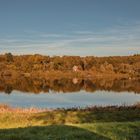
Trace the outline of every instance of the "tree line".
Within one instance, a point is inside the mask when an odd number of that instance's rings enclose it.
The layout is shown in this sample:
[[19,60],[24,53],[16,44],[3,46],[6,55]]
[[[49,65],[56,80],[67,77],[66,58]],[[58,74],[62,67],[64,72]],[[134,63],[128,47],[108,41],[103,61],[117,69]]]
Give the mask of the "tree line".
[[73,71],[75,67],[75,71],[89,71],[105,73],[105,72],[122,73],[126,73],[138,75],[140,74],[140,55],[126,56],[118,56],[100,57],[88,56],[84,57],[76,56],[52,56],[54,57],[39,55],[40,54],[30,55],[25,55],[15,56],[10,53],[7,53],[3,55],[0,55],[0,71],[7,69],[11,69],[13,70],[26,72],[39,71],[53,71],[51,70],[60,71]]

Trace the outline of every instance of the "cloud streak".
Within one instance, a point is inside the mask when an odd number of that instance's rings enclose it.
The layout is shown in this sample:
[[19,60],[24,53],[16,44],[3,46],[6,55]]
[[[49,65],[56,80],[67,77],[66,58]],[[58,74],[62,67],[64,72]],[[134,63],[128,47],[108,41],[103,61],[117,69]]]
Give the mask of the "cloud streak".
[[[127,55],[133,53],[140,53],[140,23],[135,24],[121,26],[117,26],[113,28],[107,29],[101,32],[101,31],[96,32],[85,30],[78,30],[63,34],[54,33],[48,34],[50,33],[31,32],[27,32],[27,34],[25,38],[6,38],[0,39],[0,48],[2,53],[9,51],[15,53],[37,53],[35,52],[46,54],[44,53],[48,51],[49,55],[120,55]],[[28,38],[28,36],[30,36],[33,38]]]

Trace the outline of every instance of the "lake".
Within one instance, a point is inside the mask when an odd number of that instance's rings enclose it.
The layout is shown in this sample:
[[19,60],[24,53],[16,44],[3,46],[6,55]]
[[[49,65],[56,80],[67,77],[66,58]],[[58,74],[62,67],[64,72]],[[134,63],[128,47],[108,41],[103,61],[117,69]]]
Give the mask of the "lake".
[[112,80],[105,79],[99,80],[95,79],[89,80],[78,79],[74,78],[75,79],[65,79],[55,80],[33,79],[20,79],[20,83],[18,79],[10,81],[6,80],[6,81],[1,80],[0,95],[0,104],[7,104],[14,107],[27,107],[48,108],[66,108],[79,107],[83,108],[89,106],[120,106],[124,105],[129,106],[136,104],[140,102],[140,81],[138,80],[130,80],[126,79]]

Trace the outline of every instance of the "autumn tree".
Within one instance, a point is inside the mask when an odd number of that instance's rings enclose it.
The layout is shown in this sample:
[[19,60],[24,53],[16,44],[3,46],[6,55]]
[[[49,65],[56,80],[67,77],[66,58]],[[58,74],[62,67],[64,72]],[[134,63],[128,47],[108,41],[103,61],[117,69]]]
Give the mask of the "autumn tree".
[[7,53],[5,54],[6,58],[6,61],[9,62],[13,62],[14,61],[13,56],[11,53]]

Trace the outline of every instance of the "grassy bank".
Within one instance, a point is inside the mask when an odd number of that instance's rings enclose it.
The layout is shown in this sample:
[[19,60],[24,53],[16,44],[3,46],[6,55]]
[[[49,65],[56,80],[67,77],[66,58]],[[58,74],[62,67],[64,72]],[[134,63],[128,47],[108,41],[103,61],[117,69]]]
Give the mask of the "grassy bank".
[[125,140],[123,139],[130,140],[140,140],[140,106],[134,106],[132,107],[108,107],[104,108],[102,107],[98,108],[94,107],[95,108],[79,109],[75,109],[63,110],[65,109],[57,110],[49,110],[44,112],[18,111],[9,111],[0,113],[0,140],[47,140],[45,139],[52,140],[78,140],[76,139],[85,140],[92,140],[96,139],[105,140]]
[[43,126],[39,126],[20,128],[4,129],[0,129],[0,136],[1,140],[139,140],[140,138],[140,121],[136,121],[138,122],[115,122],[95,123],[86,124],[60,125],[53,125]]

